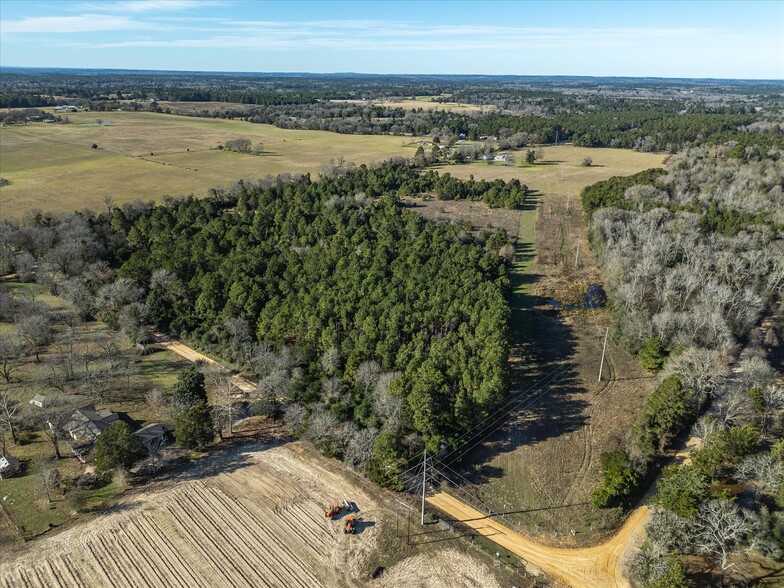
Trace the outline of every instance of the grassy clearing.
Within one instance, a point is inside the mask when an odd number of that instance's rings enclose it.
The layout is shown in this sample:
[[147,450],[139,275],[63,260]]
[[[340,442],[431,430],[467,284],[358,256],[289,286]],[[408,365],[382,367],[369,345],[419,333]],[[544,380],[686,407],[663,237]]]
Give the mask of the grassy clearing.
[[[438,166],[437,170],[448,172],[456,178],[467,179],[472,175],[477,179],[484,179],[488,180],[517,178],[531,189],[544,193],[551,193],[578,196],[583,187],[614,176],[625,176],[647,169],[661,166],[665,156],[661,154],[643,153],[630,150],[616,149],[595,149],[565,145],[557,147],[544,147],[544,159],[532,165],[521,162],[517,166],[506,165],[498,161],[490,165],[485,162],[475,162],[466,164]],[[581,165],[584,157],[592,157],[594,164],[588,168]],[[520,151],[515,153],[517,159],[522,161],[524,153]]]
[[[204,195],[209,188],[230,183],[240,178],[256,178],[287,172],[316,174],[320,166],[339,156],[357,163],[380,161],[397,155],[412,156],[415,149],[403,137],[343,135],[321,131],[284,130],[277,127],[230,120],[194,118],[142,112],[80,112],[69,115],[70,125],[37,123],[26,125],[0,127],[0,176],[12,181],[10,185],[0,188],[0,217],[19,217],[32,208],[58,212],[104,208],[103,198],[108,195],[118,204],[136,200],[160,199],[164,195]],[[217,149],[218,145],[241,136],[264,145],[264,154],[260,156],[224,152]],[[101,126],[84,124],[102,120]]]
[[[493,105],[480,105],[452,102],[435,102],[433,96],[416,96],[415,99],[385,100],[370,100],[350,99],[340,100],[338,99],[330,101],[336,103],[374,105],[381,106],[392,109],[399,108],[429,111],[434,110],[454,112],[485,112],[496,109]],[[443,95],[445,99],[452,95]]]
[[[612,534],[622,519],[620,511],[595,509],[589,499],[600,478],[599,459],[602,451],[624,447],[625,436],[646,394],[654,388],[657,380],[642,371],[636,358],[610,343],[602,383],[597,379],[604,329],[610,320],[605,310],[566,313],[544,312],[534,307],[538,296],[547,295],[576,280],[596,283],[601,278],[587,245],[586,228],[578,194],[585,185],[615,175],[626,175],[661,164],[662,156],[615,150],[596,150],[566,146],[546,149],[543,163],[516,167],[478,163],[440,168],[462,178],[507,179],[517,177],[535,191],[536,206],[521,211],[516,260],[512,274],[512,329],[513,335],[511,395],[524,399],[537,394],[536,402],[522,401],[523,410],[513,413],[508,425],[471,456],[469,474],[481,485],[480,496],[499,509],[503,508],[514,522],[547,543],[570,546],[591,544]],[[554,370],[561,369],[559,379],[552,387],[528,389]],[[580,162],[587,155],[602,167],[583,168]],[[574,267],[577,242],[581,243],[580,266]]]

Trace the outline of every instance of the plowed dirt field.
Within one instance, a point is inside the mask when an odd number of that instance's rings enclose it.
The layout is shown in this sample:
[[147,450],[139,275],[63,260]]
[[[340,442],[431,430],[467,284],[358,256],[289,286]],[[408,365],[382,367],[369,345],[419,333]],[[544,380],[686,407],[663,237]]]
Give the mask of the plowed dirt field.
[[[4,587],[62,587],[105,586],[135,588],[144,586],[211,587],[338,587],[362,585],[363,564],[375,546],[383,527],[378,503],[345,477],[327,470],[299,443],[275,447],[251,445],[228,452],[224,463],[212,465],[223,473],[196,470],[175,483],[165,483],[162,488],[132,495],[108,515],[29,545],[13,558],[6,556],[0,566],[0,584]],[[344,535],[342,520],[325,520],[324,506],[340,497],[355,502],[359,509],[358,535]]]

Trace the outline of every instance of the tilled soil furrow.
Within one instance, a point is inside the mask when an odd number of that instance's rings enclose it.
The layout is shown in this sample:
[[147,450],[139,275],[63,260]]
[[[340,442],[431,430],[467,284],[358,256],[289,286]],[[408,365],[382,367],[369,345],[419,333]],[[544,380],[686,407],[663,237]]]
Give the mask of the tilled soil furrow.
[[[170,540],[147,513],[142,513],[138,518],[141,536],[147,536],[156,539],[149,544],[159,547],[159,551],[154,548],[148,549],[162,566],[168,570],[170,577],[175,578],[181,588],[207,587],[202,578],[194,576],[189,565],[182,561],[182,556],[174,549]],[[175,563],[182,564],[175,568]]]
[[[266,584],[264,578],[249,561],[253,561],[267,568],[265,563],[258,559],[258,554],[247,548],[247,541],[252,540],[250,537],[246,538],[241,537],[238,529],[244,528],[247,523],[246,521],[230,520],[230,515],[222,503],[226,496],[217,495],[215,491],[198,486],[193,493],[189,492],[185,498],[196,512],[218,533],[225,542],[226,546],[232,550],[238,557],[237,559],[245,564],[246,572],[246,579],[250,580],[250,576],[254,576],[261,582]],[[222,511],[223,517],[216,516],[218,510]],[[196,496],[201,499],[196,501]]]
[[[177,497],[177,502],[168,505],[168,511],[177,522],[184,536],[188,537],[199,552],[216,568],[222,570],[223,580],[230,586],[250,586],[243,573],[234,563],[228,554],[210,534],[208,530],[186,509],[183,503],[186,497],[186,492],[181,492]],[[220,537],[221,541],[225,543],[225,538]]]
[[91,556],[96,568],[107,584],[105,585],[112,585],[111,577],[104,563],[98,555],[94,546],[91,540],[85,539],[82,543],[87,554]]
[[69,554],[62,554],[61,560],[68,572],[72,581],[72,586],[77,586],[82,587],[87,586],[81,574],[76,567],[73,562]]
[[[123,552],[126,558],[133,562],[136,568],[148,586],[152,586],[164,588],[171,585],[174,580],[168,577],[162,578],[165,574],[165,568],[161,568],[152,564],[152,557],[148,554],[143,552],[139,545],[143,545],[153,538],[146,538],[138,533],[138,529],[133,518],[120,525],[120,532],[115,538],[118,545],[118,551],[124,549],[128,551]],[[119,541],[120,535],[125,540]],[[137,530],[134,534],[133,528]]]
[[135,566],[129,566],[124,564],[131,563],[124,557],[124,553],[121,549],[119,559],[108,537],[108,533],[103,533],[96,536],[95,541],[100,544],[104,560],[110,563],[116,572],[113,576],[112,581],[112,586],[116,586],[121,579],[128,588],[135,588],[142,585],[137,578],[132,577],[131,569],[135,569]]
[[51,560],[46,560],[44,565],[48,568],[49,574],[54,580],[56,583],[56,585],[62,588],[70,588],[69,584],[65,583],[61,575],[58,570],[56,570],[54,565]]
[[[326,545],[333,540],[332,534],[324,527],[318,527],[323,532],[320,534],[311,533],[312,541],[301,542],[301,533],[303,529],[307,529],[312,523],[314,516],[308,513],[301,514],[301,516],[292,515],[288,513],[299,523],[296,528],[300,535],[292,540],[306,544],[309,549],[317,550],[314,545],[322,546],[323,557],[328,559],[330,551],[326,549]],[[263,536],[276,538],[290,535],[290,526],[278,525],[274,523],[279,519],[269,518],[263,520],[252,512],[248,505],[239,500],[236,504],[246,517],[253,519],[256,525],[260,528],[264,530]],[[271,526],[278,527],[272,530]],[[315,516],[320,516],[320,512]]]
[[[306,542],[307,547],[311,549],[315,554],[321,557],[328,557],[329,553],[325,546],[324,540],[330,537],[330,531],[319,524],[314,531],[314,525],[310,524],[305,524],[299,531],[306,534],[312,539]],[[307,512],[301,503],[297,503],[292,506],[289,512],[295,513],[299,513],[299,516],[295,515],[298,520],[308,521],[309,523],[313,520],[314,514]],[[317,514],[321,514],[319,511]]]
[[[275,586],[289,586],[303,581],[302,575],[307,576],[306,584],[314,586],[320,585],[319,580],[309,572],[308,565],[292,557],[291,551],[286,544],[276,540],[269,541],[270,538],[278,538],[281,533],[249,533],[248,527],[257,528],[248,522],[258,524],[258,519],[251,515],[242,516],[248,511],[237,507],[239,502],[227,502],[227,496],[219,490],[211,490],[215,500],[209,502],[216,505],[216,514],[220,514],[228,521],[232,522],[232,529],[240,538],[240,545],[249,545],[256,548],[251,550],[252,556],[262,567],[276,578]],[[267,553],[276,554],[273,558],[263,561],[259,561],[258,553]]]

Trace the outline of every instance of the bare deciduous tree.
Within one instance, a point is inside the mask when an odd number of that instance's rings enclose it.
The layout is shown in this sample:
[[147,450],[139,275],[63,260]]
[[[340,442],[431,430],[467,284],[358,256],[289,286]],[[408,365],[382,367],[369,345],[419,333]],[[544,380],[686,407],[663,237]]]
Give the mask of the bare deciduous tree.
[[40,362],[40,353],[41,347],[47,344],[51,341],[52,328],[48,315],[42,312],[38,312],[22,317],[16,324],[17,333],[28,345],[36,358],[36,362]]
[[152,411],[156,418],[160,418],[168,406],[168,403],[162,389],[158,387],[155,387],[148,391],[145,397],[146,404]]
[[391,386],[394,381],[402,375],[401,372],[389,372],[381,374],[374,388],[372,400],[372,404],[374,411],[384,423],[384,428],[393,431],[397,431],[402,424],[402,420],[403,398],[392,391]]
[[233,397],[236,389],[227,375],[224,375],[216,381],[213,387],[213,394],[214,400],[213,405],[213,409],[215,413],[215,421],[221,433],[227,429],[231,436],[234,432],[233,428],[236,410]]
[[365,395],[367,395],[370,389],[376,382],[381,374],[381,366],[376,360],[369,360],[363,362],[358,366],[355,379],[364,389]]
[[693,390],[701,396],[713,394],[725,381],[729,372],[726,362],[720,353],[711,349],[697,348],[690,348],[683,353],[669,360],[665,367],[665,374],[678,376],[685,387]]
[[47,499],[47,503],[52,503],[52,491],[58,486],[60,478],[59,473],[53,462],[47,459],[42,458],[33,464],[32,468]]
[[328,349],[321,355],[321,364],[323,371],[329,375],[333,375],[341,368],[341,356],[339,350],[335,347]]
[[4,335],[0,335],[0,376],[2,376],[6,383],[10,383],[14,372],[18,370],[21,366],[21,357],[22,350],[21,346],[17,340],[10,336]]
[[6,390],[0,390],[0,428],[4,431],[8,431],[11,435],[12,440],[15,445],[18,443],[17,438],[17,426],[19,419],[19,410],[20,406],[19,402],[12,399]]
[[749,524],[735,504],[726,500],[711,500],[700,506],[693,522],[693,541],[698,551],[716,557],[719,562],[722,572],[734,566],[730,559],[735,550],[744,539],[749,529]]
[[775,459],[768,453],[760,453],[745,458],[735,469],[735,474],[738,480],[746,482],[753,485],[761,491],[772,495],[776,495],[784,482],[784,463]]

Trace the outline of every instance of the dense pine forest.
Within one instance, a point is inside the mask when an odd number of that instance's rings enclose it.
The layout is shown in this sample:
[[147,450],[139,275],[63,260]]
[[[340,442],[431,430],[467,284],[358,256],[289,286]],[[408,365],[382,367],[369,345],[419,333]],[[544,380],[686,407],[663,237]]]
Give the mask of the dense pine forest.
[[[288,400],[284,418],[294,433],[311,440],[325,452],[367,469],[373,479],[392,486],[399,485],[397,464],[424,444],[435,451],[500,404],[506,394],[509,319],[507,269],[509,241],[504,232],[472,234],[470,225],[426,221],[403,205],[399,195],[434,191],[448,198],[499,198],[514,206],[526,196],[519,182],[463,182],[433,173],[421,175],[405,163],[369,168],[365,166],[315,182],[306,177],[236,185],[232,190],[199,200],[190,198],[155,207],[129,205],[95,217],[31,218],[23,228],[5,224],[4,269],[23,273],[39,259],[39,280],[51,270],[51,287],[60,290],[88,317],[93,315],[142,342],[147,323],[221,354],[261,381],[254,410],[265,415],[278,413],[280,400]],[[102,258],[117,269],[117,275],[106,266],[96,277]]]

